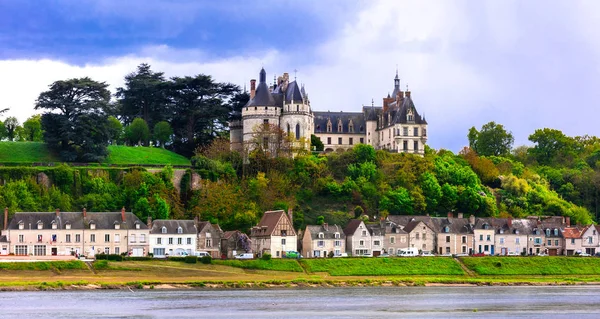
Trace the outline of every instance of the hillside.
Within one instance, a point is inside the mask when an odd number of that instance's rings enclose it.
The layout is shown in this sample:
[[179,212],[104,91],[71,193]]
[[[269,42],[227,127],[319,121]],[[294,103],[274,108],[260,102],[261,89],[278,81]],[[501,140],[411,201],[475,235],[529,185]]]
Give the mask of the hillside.
[[[122,165],[164,165],[169,164],[190,166],[190,161],[185,157],[170,151],[161,148],[141,147],[117,146],[108,146],[109,155],[105,160],[103,164]],[[40,142],[0,142],[0,164],[7,163],[13,164],[22,163],[24,164],[35,163],[62,162],[58,157],[50,152],[44,143]]]

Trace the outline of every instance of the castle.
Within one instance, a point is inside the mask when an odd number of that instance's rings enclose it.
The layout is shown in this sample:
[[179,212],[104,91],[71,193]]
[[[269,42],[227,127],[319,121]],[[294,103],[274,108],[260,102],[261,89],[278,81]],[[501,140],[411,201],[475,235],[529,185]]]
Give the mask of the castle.
[[345,112],[313,111],[308,96],[303,86],[299,85],[296,80],[290,82],[288,72],[277,78],[270,87],[266,81],[266,72],[264,68],[260,70],[258,87],[254,79],[250,81],[250,100],[243,108],[239,119],[230,122],[230,134],[231,150],[245,152],[261,144],[265,147],[271,143],[268,137],[261,137],[265,142],[256,144],[257,131],[266,126],[276,127],[300,143],[301,147],[308,148],[312,133],[324,143],[324,152],[350,149],[357,144],[370,144],[376,149],[384,149],[393,152],[404,152],[423,154],[427,136],[427,120],[418,113],[412,100],[410,91],[401,91],[397,71],[394,80],[393,94],[383,98],[382,106],[375,106],[373,101],[370,106],[363,106],[361,112]]

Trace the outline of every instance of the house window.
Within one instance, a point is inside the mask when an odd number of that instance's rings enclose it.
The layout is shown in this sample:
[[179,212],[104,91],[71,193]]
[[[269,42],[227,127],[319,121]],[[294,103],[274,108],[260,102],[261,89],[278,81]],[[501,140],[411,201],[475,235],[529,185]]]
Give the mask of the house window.
[[339,239],[340,238],[340,234],[339,233],[335,233],[334,236],[334,238]]
[[558,236],[558,229],[554,229],[554,235],[557,236]]
[[169,245],[173,245],[173,238],[171,237],[169,238],[168,239],[168,243]]
[[360,139],[360,143],[363,144],[364,144],[364,138],[361,137]]
[[43,223],[39,222],[38,223],[37,225],[38,229],[43,229]]
[[407,121],[412,122],[414,119],[412,114],[408,114],[407,117]]
[[419,143],[418,141],[414,141],[413,146],[414,151],[418,151],[419,149]]
[[403,136],[408,136],[408,127],[403,127]]
[[324,238],[324,234],[323,233],[319,233],[318,236],[318,238]]
[[140,234],[140,241],[141,243],[145,243],[146,242],[145,238],[145,234]]
[[19,224],[19,229],[22,230],[24,229],[24,225],[21,221]]
[[183,241],[183,238],[177,238],[177,243],[178,245],[182,245]]
[[[287,236],[287,230],[281,230],[281,236]],[[208,234],[207,237],[209,237]]]
[[319,240],[317,243],[318,247],[324,247],[324,241],[323,240]]
[[115,236],[115,243],[120,243],[120,236],[119,234],[115,234],[114,238]]
[[423,128],[422,131],[423,136],[426,137],[427,135],[426,128]]
[[191,245],[192,243],[192,238],[187,238],[187,245]]
[[425,240],[426,240],[426,233],[423,233],[422,235],[422,239]]
[[484,251],[489,251],[489,245],[484,245]]
[[158,237],[156,240],[156,244],[159,245],[163,244],[162,243],[162,238]]
[[177,232],[178,234],[182,234],[182,228],[180,227],[178,227]]
[[589,244],[593,244],[593,237],[589,236],[591,237],[588,237],[588,242]]
[[70,230],[71,228],[71,224],[70,223],[66,223],[65,228],[65,229]]
[[491,235],[488,234],[486,237],[486,240],[489,241],[491,240]]
[[555,240],[555,246],[558,246],[559,244],[559,240]]
[[546,236],[550,236],[550,229],[546,229],[546,230],[545,233],[546,231]]
[[420,233],[415,233],[415,237],[417,240],[420,239]]
[[505,243],[505,239],[504,238],[500,238],[500,244],[504,244]]
[[413,130],[413,136],[418,136],[418,129],[419,131],[418,127],[414,127]]
[[449,227],[447,226],[444,227],[444,232],[447,233],[449,232]]
[[342,132],[342,127],[343,129],[342,124],[340,120],[338,123],[337,132],[339,132],[337,133]]
[[94,243],[96,238],[95,234],[91,234],[90,237],[90,242]]
[[43,236],[41,235],[37,235],[37,240],[38,242],[42,242],[43,238]]
[[350,123],[349,126],[349,132],[352,133],[354,132],[354,127],[352,123]]
[[167,228],[163,226],[161,230],[162,233],[165,234],[167,233]]
[[136,236],[135,234],[131,234],[130,237],[130,243],[136,243]]
[[390,237],[390,244],[394,244],[395,242],[395,237]]
[[56,234],[52,234],[51,236],[52,240],[52,242],[56,242],[57,240],[57,235]]
[[550,246],[552,242],[552,240],[550,239],[547,240],[547,245]]
[[26,255],[28,254],[27,250],[28,246],[26,245],[16,245],[15,248],[15,255]]
[[115,247],[115,254],[118,254],[116,255],[120,254],[120,248],[119,247]]
[[110,242],[110,235],[109,234],[105,234],[105,242]]
[[68,234],[65,236],[65,242],[70,243],[71,241],[71,236],[72,235]]
[[53,221],[52,224],[52,229],[57,229],[57,226],[55,221]]
[[38,256],[42,256],[46,255],[46,245],[34,245],[34,255]]
[[518,238],[515,238],[515,242],[516,244],[520,244],[520,238],[516,237]]
[[205,242],[206,244],[207,249],[208,247],[212,247],[212,240],[211,238],[207,238]]
[[393,255],[394,253],[394,249],[393,248],[389,248],[389,255]]
[[364,240],[360,240],[359,242],[359,246],[364,246]]
[[462,253],[466,253],[467,251],[467,247],[466,246],[462,246]]
[[381,241],[378,240],[374,241],[374,245],[377,246],[381,245],[380,244],[380,242]]
[[341,246],[341,241],[340,240],[336,240],[334,243],[334,246],[338,247]]
[[286,245],[286,239],[284,238],[281,239],[281,244],[284,245]]
[[462,243],[465,244],[466,244],[467,240],[467,237],[466,236],[462,236]]
[[327,144],[330,145],[331,145],[331,137],[328,137],[327,140]]
[[19,236],[18,234],[18,241],[19,243],[23,243],[24,241],[24,235],[20,234]]
[[353,145],[353,139],[351,136],[349,139],[349,145]]
[[104,254],[110,254],[110,248],[109,247],[105,247],[104,252]]
[[535,244],[537,245],[541,245],[542,243],[542,241],[540,237],[536,237],[534,241]]
[[154,256],[164,256],[165,254],[165,249],[163,248],[154,248],[153,251]]
[[400,241],[401,243],[405,243],[406,242],[406,238],[407,237],[404,236],[400,237]]
[[327,127],[327,132],[332,132],[332,123],[329,121],[328,120]]
[[408,150],[408,141],[403,141],[403,151],[407,152]]
[[575,238],[571,239],[571,244],[575,244],[575,239],[573,239]]
[[367,234],[366,230],[363,230],[362,232],[362,236],[366,236]]
[[341,145],[342,143],[342,139],[340,136],[338,139],[338,144]]
[[484,235],[480,234],[480,241],[483,241],[483,236]]
[[450,236],[446,236],[446,243],[450,243]]
[[450,254],[450,247],[446,247],[446,254]]
[[114,229],[118,229],[116,230],[120,229],[120,224],[116,223],[115,225],[114,223]]
[[96,228],[96,227],[95,223],[91,222],[93,223],[90,223],[90,228],[91,230],[95,230]]

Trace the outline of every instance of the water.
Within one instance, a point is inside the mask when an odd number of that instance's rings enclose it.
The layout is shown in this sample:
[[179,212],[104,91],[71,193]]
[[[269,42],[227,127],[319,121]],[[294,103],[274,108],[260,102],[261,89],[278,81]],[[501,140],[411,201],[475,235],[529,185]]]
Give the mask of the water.
[[11,292],[0,292],[0,318],[199,318],[389,318],[600,318],[600,286],[570,286],[566,287],[388,287],[289,289],[257,290],[137,290],[133,292],[125,290]]

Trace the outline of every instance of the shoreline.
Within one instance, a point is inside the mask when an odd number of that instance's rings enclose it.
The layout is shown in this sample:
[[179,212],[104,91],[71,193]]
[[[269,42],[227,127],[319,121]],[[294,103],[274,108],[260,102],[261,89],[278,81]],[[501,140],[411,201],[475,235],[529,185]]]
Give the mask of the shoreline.
[[300,280],[293,280],[285,282],[238,281],[234,282],[194,282],[190,283],[170,282],[143,283],[133,282],[123,284],[107,283],[65,283],[61,282],[53,283],[32,283],[23,285],[5,286],[0,286],[0,292],[37,291],[70,291],[93,290],[188,290],[192,289],[199,290],[228,289],[238,290],[251,289],[306,289],[369,287],[456,287],[529,286],[545,287],[550,286],[600,286],[600,282],[571,281],[537,282],[524,280],[516,282],[486,281],[480,282],[454,282],[448,283],[393,280],[380,280],[364,279],[366,280],[313,281],[307,282]]

